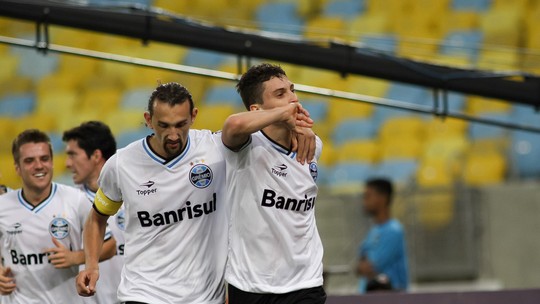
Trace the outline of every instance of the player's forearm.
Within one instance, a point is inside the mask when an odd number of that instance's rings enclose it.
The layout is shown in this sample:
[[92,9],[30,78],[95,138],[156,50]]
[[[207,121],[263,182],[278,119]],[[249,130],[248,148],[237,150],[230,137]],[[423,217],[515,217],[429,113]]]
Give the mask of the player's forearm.
[[224,144],[230,147],[236,147],[245,143],[251,134],[263,129],[268,126],[278,122],[285,121],[288,119],[288,110],[284,107],[267,110],[261,110],[238,113],[228,117],[225,122],[222,131],[222,137]]
[[99,214],[95,210],[91,210],[88,218],[85,224],[84,233],[84,248],[86,269],[97,269],[103,245],[103,239],[104,239],[107,217]]
[[106,240],[103,244],[101,253],[98,261],[102,261],[107,260],[111,258],[116,255],[116,241],[112,236],[110,239]]

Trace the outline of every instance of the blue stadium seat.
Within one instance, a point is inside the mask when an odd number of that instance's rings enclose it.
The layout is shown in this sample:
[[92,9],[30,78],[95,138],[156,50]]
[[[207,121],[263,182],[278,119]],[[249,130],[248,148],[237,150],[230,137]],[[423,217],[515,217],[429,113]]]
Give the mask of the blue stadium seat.
[[373,115],[373,120],[376,128],[377,128],[383,124],[384,122],[390,118],[400,117],[407,116],[413,116],[417,114],[415,114],[404,110],[392,108],[388,107],[380,106],[375,109],[375,111]]
[[402,184],[407,182],[414,176],[416,172],[418,167],[418,162],[414,159],[404,159],[402,160],[387,160],[377,165],[374,169],[372,173],[373,177],[387,178],[391,180],[395,183],[399,183]]
[[323,10],[323,15],[327,17],[338,17],[349,20],[353,19],[359,15],[362,14],[365,8],[365,4],[363,0],[334,0],[328,2],[325,6]]
[[511,116],[513,121],[522,124],[540,127],[540,111],[536,111],[532,106],[518,105],[513,105],[513,108]]
[[122,148],[135,141],[139,139],[141,139],[152,133],[152,130],[149,129],[145,127],[138,129],[121,133],[117,136],[117,148]]
[[60,153],[64,151],[64,143],[62,140],[62,135],[61,133],[53,132],[55,133],[50,133],[48,134],[50,138],[52,148],[53,148],[54,153]]
[[344,162],[336,165],[330,170],[328,178],[328,185],[332,187],[348,186],[352,185],[356,185],[360,186],[362,184],[372,175],[373,169],[371,164],[360,162]]
[[463,110],[465,102],[466,97],[464,94],[460,93],[452,92],[448,92],[447,101],[448,99],[448,110],[452,112],[458,112]]
[[491,0],[452,0],[452,4],[451,6],[453,10],[462,10],[471,11],[484,12],[488,10],[491,6]]
[[331,170],[331,168],[318,163],[318,174],[316,182],[318,186],[322,185],[326,185],[329,181],[329,177]]
[[12,47],[12,52],[16,55],[20,57],[20,63],[18,69],[18,75],[26,77],[35,80],[41,79],[42,77],[52,73],[56,71],[58,66],[59,60],[58,55],[50,52],[45,55],[41,53],[39,53],[34,49],[29,49],[17,47]]
[[214,86],[208,89],[205,96],[204,100],[205,104],[209,105],[213,105],[222,104],[231,105],[238,108],[244,108],[244,106],[240,96],[235,87],[229,84],[230,85],[220,85]]
[[300,100],[302,104],[303,107],[310,113],[310,117],[314,120],[315,123],[323,121],[325,121],[327,117],[329,108],[328,102],[322,99],[302,99],[304,100]]
[[483,35],[481,31],[452,31],[444,38],[440,52],[446,55],[464,55],[468,57],[474,61],[477,59],[479,51],[478,51],[483,41]]
[[373,120],[369,119],[348,119],[340,122],[336,125],[333,132],[331,136],[333,143],[337,146],[351,140],[368,139],[372,139],[375,135],[376,129]]
[[[474,140],[481,139],[493,139],[500,138],[505,136],[507,131],[501,127],[472,122],[471,123],[469,129],[469,137]],[[484,113],[478,117],[503,122],[511,122],[511,116],[504,113]]]
[[137,88],[126,91],[123,95],[121,99],[120,106],[121,109],[128,109],[139,110],[143,111],[147,109],[148,104],[148,100],[154,88],[148,87],[144,88]]
[[398,83],[392,83],[386,94],[386,98],[392,99],[415,104],[420,105],[431,105],[433,102],[433,98],[428,90],[422,87],[417,86],[413,85]]
[[523,131],[514,131],[512,135],[512,148],[511,155],[512,163],[517,172],[520,176],[525,178],[536,177],[536,178],[540,177],[540,134]]
[[217,69],[222,63],[226,61],[227,57],[225,54],[218,52],[206,50],[198,49],[190,49],[186,54],[184,58],[183,64],[193,66],[212,69]]
[[[397,41],[395,36],[390,34],[384,35],[364,35],[360,37],[360,41],[361,41],[364,47],[377,51],[393,54],[396,52],[397,46]],[[366,50],[358,49],[357,48],[357,52],[363,52]]]
[[258,6],[255,16],[255,18],[259,25],[260,29],[266,31],[283,33],[287,34],[302,35],[303,29],[304,21],[299,17],[297,3],[289,2],[284,3],[269,3]]
[[34,94],[30,93],[24,93],[20,94],[11,94],[3,97],[0,101],[0,116],[5,116],[18,117],[23,116],[29,114],[34,110],[35,106],[36,99]]

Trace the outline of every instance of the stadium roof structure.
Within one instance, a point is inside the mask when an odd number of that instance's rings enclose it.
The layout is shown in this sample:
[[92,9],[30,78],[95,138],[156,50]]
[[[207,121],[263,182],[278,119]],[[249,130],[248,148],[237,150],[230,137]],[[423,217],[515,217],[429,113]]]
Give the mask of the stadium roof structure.
[[92,6],[80,4],[85,1],[21,0],[0,0],[0,15],[8,17],[22,19],[37,22],[39,38],[39,28],[51,24],[83,29],[141,39],[143,42],[156,41],[229,53],[248,58],[260,58],[336,71],[344,75],[355,74],[424,86],[443,92],[452,91],[506,100],[529,105],[536,109],[540,109],[540,76],[521,72],[497,72],[457,68],[425,63],[393,56],[369,49],[337,42],[330,42],[326,45],[309,42],[294,36],[281,36],[215,26],[170,14],[158,8],[134,5],[122,6]]

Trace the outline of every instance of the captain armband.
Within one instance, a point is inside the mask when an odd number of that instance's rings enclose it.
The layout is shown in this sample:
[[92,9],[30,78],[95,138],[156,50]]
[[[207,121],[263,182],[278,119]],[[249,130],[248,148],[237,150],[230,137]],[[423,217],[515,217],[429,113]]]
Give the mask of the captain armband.
[[99,213],[103,215],[111,216],[117,213],[117,212],[120,208],[121,207],[123,202],[121,201],[117,202],[110,199],[102,192],[101,188],[99,188],[95,196],[94,203],[94,209]]

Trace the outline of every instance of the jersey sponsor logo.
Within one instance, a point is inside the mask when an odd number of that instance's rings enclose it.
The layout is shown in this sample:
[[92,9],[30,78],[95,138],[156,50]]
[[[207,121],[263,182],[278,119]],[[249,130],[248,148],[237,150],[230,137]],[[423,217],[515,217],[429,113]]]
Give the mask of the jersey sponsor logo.
[[216,211],[216,206],[217,200],[216,193],[213,193],[212,199],[205,203],[192,205],[190,201],[185,202],[185,207],[176,210],[166,211],[162,213],[158,213],[152,214],[147,211],[138,211],[137,216],[142,227],[147,227],[169,225],[183,221],[185,219],[191,219],[200,217],[204,215],[208,215]]
[[136,190],[137,194],[143,196],[145,196],[157,193],[157,188],[149,189],[152,188],[155,184],[155,182],[150,180],[146,182],[139,185],[142,187],[146,187],[146,189],[140,190]]
[[288,168],[285,164],[280,164],[271,168],[271,173],[278,176],[279,177],[286,177],[288,173],[284,171]]
[[208,187],[211,183],[213,179],[213,174],[210,168],[210,167],[205,164],[197,164],[191,168],[189,177],[192,184],[193,185],[198,188],[202,189]]
[[56,217],[58,218],[55,218],[50,222],[49,229],[50,234],[57,239],[62,239],[66,238],[69,234],[69,222],[65,219],[60,217]]
[[22,227],[21,223],[18,223],[18,222],[14,224],[13,225],[10,230],[9,228],[6,230],[7,234],[11,235],[15,235],[23,233],[22,232]]
[[316,162],[311,162],[309,165],[309,167],[310,173],[314,181],[316,181],[318,176],[318,167]]
[[50,263],[50,261],[47,257],[50,253],[34,253],[26,254],[20,253],[15,250],[10,250],[11,260],[12,264],[15,265],[38,265],[46,263]]
[[117,226],[121,231],[125,231],[125,213],[124,209],[122,209],[118,211],[115,217],[115,221]]
[[304,212],[311,210],[315,205],[316,196],[310,197],[304,194],[304,198],[289,198],[282,196],[278,196],[276,192],[269,189],[265,189],[263,193],[261,202],[261,206],[270,208],[274,208],[282,210],[286,210]]

